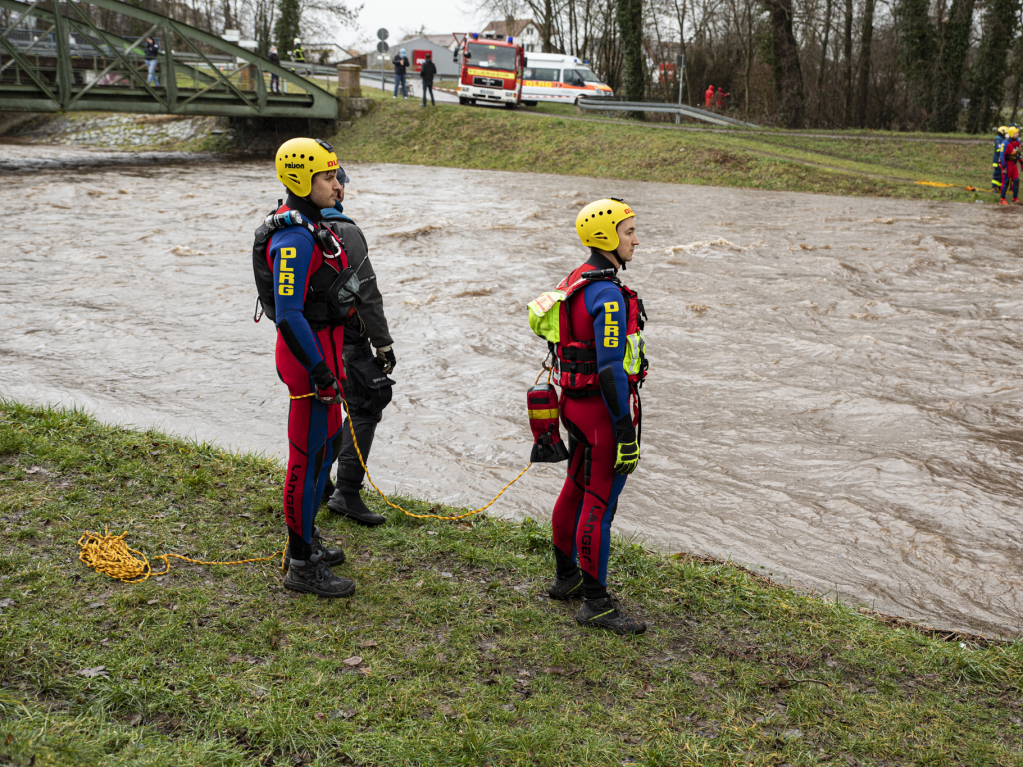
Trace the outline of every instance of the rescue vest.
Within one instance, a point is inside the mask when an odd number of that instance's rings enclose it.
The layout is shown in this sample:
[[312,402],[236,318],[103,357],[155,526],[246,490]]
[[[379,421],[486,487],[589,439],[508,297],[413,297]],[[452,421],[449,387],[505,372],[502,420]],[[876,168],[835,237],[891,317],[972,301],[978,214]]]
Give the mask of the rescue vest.
[[630,289],[618,280],[613,269],[598,270],[590,264],[584,264],[571,273],[552,291],[546,292],[528,304],[530,326],[536,334],[546,340],[552,352],[555,383],[564,389],[571,390],[595,389],[599,387],[595,339],[582,340],[572,337],[568,301],[575,292],[595,280],[606,280],[614,283],[622,293],[626,312],[626,337],[618,342],[626,343],[623,365],[631,385],[641,385],[647,374],[646,344],[642,332],[646,316],[641,299]]
[[[332,325],[340,325],[357,313],[359,279],[354,270],[349,268],[347,256],[340,238],[332,231],[300,217],[301,223],[292,225],[305,227],[314,237],[313,257],[321,254],[322,264],[309,278],[302,313],[314,332]],[[253,268],[259,303],[267,317],[276,322],[275,293],[271,240],[274,233],[283,230],[264,222],[255,232],[253,247]],[[286,205],[282,205],[266,218],[292,210]],[[324,244],[337,250],[336,254],[326,254]],[[258,309],[254,319],[258,322]]]

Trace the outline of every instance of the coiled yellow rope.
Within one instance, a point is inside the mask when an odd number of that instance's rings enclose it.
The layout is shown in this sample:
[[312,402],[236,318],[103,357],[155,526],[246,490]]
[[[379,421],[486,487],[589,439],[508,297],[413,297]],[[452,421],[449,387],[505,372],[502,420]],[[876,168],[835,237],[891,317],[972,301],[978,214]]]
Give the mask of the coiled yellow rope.
[[159,572],[154,572],[149,560],[143,552],[130,548],[125,541],[127,531],[118,536],[110,534],[107,527],[103,535],[86,530],[78,542],[81,549],[79,558],[86,566],[126,583],[140,583],[155,575],[164,575],[171,570],[169,559],[174,558],[195,564],[208,565],[233,565],[274,560],[279,555],[283,556],[283,551],[279,551],[268,557],[246,559],[231,561],[203,561],[172,553],[158,556],[153,559],[163,561],[165,569]]

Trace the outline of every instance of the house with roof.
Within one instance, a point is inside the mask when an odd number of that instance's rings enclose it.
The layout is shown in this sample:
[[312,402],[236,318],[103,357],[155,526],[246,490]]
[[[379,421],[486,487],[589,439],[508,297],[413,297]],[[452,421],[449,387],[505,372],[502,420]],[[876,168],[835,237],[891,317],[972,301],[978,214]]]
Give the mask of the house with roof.
[[540,32],[538,25],[530,19],[491,21],[483,31],[484,34],[491,32],[500,39],[511,37],[514,44],[521,45],[526,52],[541,52]]
[[457,78],[460,73],[459,65],[454,60],[454,52],[458,46],[453,34],[445,35],[424,35],[413,37],[392,45],[388,55],[393,56],[403,47],[412,65],[413,72],[419,72],[428,51],[437,69],[437,78]]

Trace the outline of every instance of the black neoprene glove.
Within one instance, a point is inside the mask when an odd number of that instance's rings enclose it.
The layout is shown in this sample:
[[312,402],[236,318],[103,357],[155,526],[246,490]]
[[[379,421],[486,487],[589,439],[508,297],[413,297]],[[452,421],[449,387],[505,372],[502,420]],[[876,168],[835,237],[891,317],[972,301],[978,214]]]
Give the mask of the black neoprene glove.
[[392,372],[396,363],[396,359],[392,346],[379,347],[376,351],[376,359],[377,363],[381,368],[382,373],[386,375]]
[[311,371],[311,375],[316,385],[316,398],[320,401],[326,404],[338,404],[343,401],[343,397],[341,389],[335,377],[324,362],[320,361]]
[[635,428],[631,421],[631,417],[625,416],[615,424],[616,434],[616,457],[614,467],[614,472],[627,475],[632,473],[637,467],[640,456],[640,449]]

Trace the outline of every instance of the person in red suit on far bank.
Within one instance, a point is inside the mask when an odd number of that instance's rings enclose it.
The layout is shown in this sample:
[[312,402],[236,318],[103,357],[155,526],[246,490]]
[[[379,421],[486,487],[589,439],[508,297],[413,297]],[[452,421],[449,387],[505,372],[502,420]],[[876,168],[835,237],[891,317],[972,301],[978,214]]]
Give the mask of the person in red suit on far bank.
[[1013,198],[1013,203],[1019,204],[1019,167],[1021,146],[1019,129],[1010,126],[1006,132],[1006,138],[999,158],[1002,174],[1001,197],[999,205],[1007,205],[1006,194],[1011,186]]
[[721,87],[718,87],[715,99],[715,107],[718,109],[724,109],[725,103],[725,99],[731,95],[729,93],[725,93]]
[[714,97],[715,93],[713,85],[709,85],[705,93],[705,108],[712,108],[714,104]]

